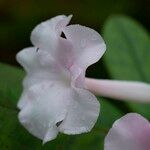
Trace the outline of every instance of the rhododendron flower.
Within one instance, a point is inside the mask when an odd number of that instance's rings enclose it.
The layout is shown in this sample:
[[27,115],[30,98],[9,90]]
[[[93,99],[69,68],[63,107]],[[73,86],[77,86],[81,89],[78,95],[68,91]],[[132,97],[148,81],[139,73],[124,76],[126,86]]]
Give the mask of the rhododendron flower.
[[[23,83],[23,92],[17,106],[20,110],[19,119],[23,126],[32,134],[45,142],[49,141],[55,138],[59,132],[67,134],[78,134],[90,131],[93,127],[98,117],[100,109],[100,105],[95,96],[89,91],[91,91],[99,95],[112,97],[120,99],[125,99],[123,98],[132,99],[141,98],[147,101],[150,97],[149,91],[150,87],[143,83],[127,83],[124,85],[117,81],[112,81],[89,79],[84,78],[87,67],[96,62],[100,59],[106,50],[106,46],[101,36],[94,30],[84,26],[78,25],[68,25],[68,24],[72,16],[66,17],[68,16],[61,15],[41,23],[35,27],[31,34],[31,41],[34,46],[24,49],[17,54],[17,60],[24,68],[27,73]],[[137,97],[135,92],[139,90],[140,91]],[[130,92],[133,87],[133,94]],[[123,89],[127,89],[124,93]]]
[[135,113],[130,113],[124,116],[120,119],[116,121],[108,133],[108,134],[105,139],[105,143],[104,150],[150,150],[150,122],[140,115]]

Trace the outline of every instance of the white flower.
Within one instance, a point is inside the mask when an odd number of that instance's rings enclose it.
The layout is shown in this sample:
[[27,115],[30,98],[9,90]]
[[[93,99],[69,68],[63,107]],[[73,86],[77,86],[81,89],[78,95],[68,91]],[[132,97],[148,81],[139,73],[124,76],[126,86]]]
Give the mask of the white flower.
[[[19,119],[23,126],[32,134],[45,142],[55,139],[59,131],[66,134],[79,134],[85,132],[89,132],[93,127],[98,117],[100,109],[99,103],[94,95],[85,88],[85,72],[88,66],[98,61],[104,53],[106,48],[105,44],[101,36],[95,30],[79,25],[71,25],[67,26],[71,18],[66,16],[61,15],[46,21],[36,26],[31,35],[31,41],[34,47],[24,49],[17,54],[17,61],[23,66],[27,73],[23,83],[23,92],[17,107],[20,107]],[[62,32],[64,33],[66,38],[61,37]]]

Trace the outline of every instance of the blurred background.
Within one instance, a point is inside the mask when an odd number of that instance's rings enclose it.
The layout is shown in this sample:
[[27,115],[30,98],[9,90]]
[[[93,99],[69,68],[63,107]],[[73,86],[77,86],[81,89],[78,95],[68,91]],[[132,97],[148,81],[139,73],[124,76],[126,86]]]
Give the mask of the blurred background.
[[72,14],[74,15],[71,23],[80,24],[91,27],[100,32],[106,19],[110,16],[116,14],[124,14],[130,16],[134,18],[140,22],[150,31],[150,0],[54,0],[56,1],[48,0],[0,0],[0,61],[3,62],[16,65],[15,56],[17,52],[26,47],[31,46],[30,39],[30,34],[33,28],[39,23],[56,15],[63,14],[67,15]]
[[[17,102],[21,93],[22,89],[21,85],[24,74],[21,70],[2,64],[1,62],[17,66],[19,66],[15,59],[16,53],[22,49],[31,46],[30,37],[30,33],[35,26],[41,22],[60,14],[68,15],[73,14],[73,17],[70,24],[81,24],[92,28],[98,31],[105,39],[108,49],[102,60],[93,65],[88,69],[87,76],[91,76],[97,78],[110,78],[124,80],[138,80],[150,83],[150,69],[149,65],[150,55],[150,41],[149,34],[135,22],[126,18],[115,18],[110,16],[117,15],[125,15],[133,18],[139,22],[145,27],[147,31],[150,31],[150,0],[54,0],[56,1],[48,0],[0,0],[0,134],[0,150],[34,150],[32,149],[41,150],[46,149],[59,150],[76,150],[80,149],[93,150],[103,150],[104,137],[114,121],[129,112],[137,112],[150,119],[150,105],[117,101],[100,97],[101,107],[101,114],[92,132],[85,134],[73,136],[59,135],[57,140],[47,143],[43,148],[41,141],[31,135],[22,127],[18,121],[18,110],[16,107]],[[109,23],[105,23],[108,18],[110,18]],[[103,29],[105,25],[105,32]]]

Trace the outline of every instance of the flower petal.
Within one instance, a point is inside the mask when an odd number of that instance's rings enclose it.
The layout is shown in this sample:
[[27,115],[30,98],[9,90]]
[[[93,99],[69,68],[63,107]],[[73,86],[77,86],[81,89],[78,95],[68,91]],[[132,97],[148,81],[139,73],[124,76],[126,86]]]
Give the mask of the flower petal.
[[144,118],[142,116],[135,113],[129,113],[120,119],[116,121],[113,125],[113,126],[108,133],[108,134],[105,139],[105,150],[149,150],[150,148],[150,123]]
[[26,103],[27,98],[25,97],[27,89],[34,85],[40,83],[44,81],[46,82],[50,81],[54,81],[57,80],[57,81],[61,80],[61,77],[60,68],[51,57],[48,52],[47,52],[40,50],[37,51],[37,49],[33,47],[29,47],[31,48],[26,48],[19,52],[16,57],[18,62],[24,67],[27,73],[27,75],[24,80],[23,83],[23,87],[24,87],[22,95],[18,103],[18,108],[20,108],[21,109]]
[[28,48],[26,48],[19,52],[16,57],[18,62],[24,67],[27,73],[27,74],[23,82],[23,92],[21,97],[18,103],[18,108],[22,109],[21,108],[26,104],[26,99],[24,95],[28,89],[29,88],[34,85],[42,82],[57,81],[64,82],[62,83],[70,85],[69,80],[69,74],[65,68],[60,64],[55,60],[53,59],[49,53],[49,52],[39,49],[32,47]]
[[72,49],[73,47],[72,48],[72,43],[66,39],[65,38],[61,38],[61,36],[58,40],[58,44],[59,43],[56,50],[55,49],[55,53],[53,53],[53,56],[58,63],[65,69],[69,70],[69,69],[73,64],[74,58],[74,54]]
[[74,55],[76,59],[76,60],[75,64],[78,66],[85,68],[86,68],[92,64],[96,62],[101,58],[104,53],[106,49],[106,46],[101,36],[95,31],[94,30],[84,26],[78,25],[69,25],[63,29],[63,31],[67,39],[71,41],[74,49]]
[[72,90],[72,100],[69,105],[69,109],[65,118],[59,127],[59,131],[66,134],[79,134],[85,132],[89,132],[93,127],[98,117],[99,113],[100,105],[95,96],[91,93],[83,89],[80,89],[74,88],[74,90]]
[[55,51],[56,45],[57,47],[58,37],[59,37],[61,33],[63,28],[68,24],[72,16],[66,17],[68,16],[62,15],[58,16],[57,16],[53,18],[43,22],[35,27],[32,32],[31,35],[31,40],[34,46],[38,47],[45,50],[45,49],[51,51],[51,52]]
[[17,53],[16,58],[19,63],[23,66],[26,71],[29,71],[33,69],[33,67],[37,67],[39,64],[38,59],[37,61],[37,57],[36,48],[34,47],[28,47],[30,48],[25,48],[19,52]]
[[87,87],[87,89],[94,93],[94,94],[107,97],[113,98],[121,100],[128,100],[140,102],[150,102],[150,84],[143,83],[143,82],[125,81],[107,80],[94,79],[86,78],[85,81],[85,83]]
[[51,69],[53,68],[54,69],[55,60],[53,59],[49,53],[38,48],[32,47],[28,47],[30,48],[26,48],[22,50],[18,53],[17,52],[16,58],[19,63],[24,67],[27,73],[31,73],[31,74],[35,72],[37,73],[37,72],[46,70],[47,71],[48,69],[52,71]]
[[24,98],[26,98],[26,102],[27,102],[21,110],[19,114],[19,119],[20,121],[27,130],[35,136],[43,140],[43,142],[46,142],[53,139],[57,136],[58,130],[56,124],[64,119],[66,115],[68,109],[68,105],[70,98],[70,93],[69,89],[60,83],[58,82],[42,82],[44,83],[37,84],[33,86],[25,93]]
[[74,65],[70,68],[71,78],[71,85],[72,87],[81,88],[85,88],[85,70],[79,67],[79,66]]
[[65,71],[59,63],[50,56],[49,52],[44,51],[40,49],[37,52],[37,49],[33,47],[30,48],[26,48],[19,52],[16,57],[18,62],[24,67],[27,73],[27,77],[25,78],[24,85],[26,87],[30,86],[36,83],[37,85],[38,81],[40,82],[43,80],[62,80],[63,82],[62,78],[66,80],[65,77],[67,73]]

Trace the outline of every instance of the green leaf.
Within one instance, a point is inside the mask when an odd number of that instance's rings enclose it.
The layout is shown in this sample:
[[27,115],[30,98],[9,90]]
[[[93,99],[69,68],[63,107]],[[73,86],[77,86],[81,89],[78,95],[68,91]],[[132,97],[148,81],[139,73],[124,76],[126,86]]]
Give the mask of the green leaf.
[[19,149],[26,150],[34,150],[32,149],[40,150],[44,149],[47,150],[51,149],[62,150],[72,150],[81,149],[81,146],[83,149],[90,150],[92,149],[97,150],[103,150],[103,144],[104,138],[112,124],[115,120],[121,117],[121,112],[107,101],[108,100],[103,99],[99,101],[101,101],[101,115],[100,115],[96,124],[92,131],[89,133],[79,135],[75,135],[73,136],[69,135],[59,134],[57,138],[54,140],[47,143],[43,146],[42,147],[42,142],[38,139],[34,137],[23,127],[21,125],[18,120],[17,116],[19,111],[16,107],[17,102],[21,93],[22,88],[21,83],[22,85],[22,80],[24,76],[24,72],[18,68],[3,64],[0,64],[0,132],[1,130],[0,139],[0,148],[4,150],[12,149],[21,150]]
[[[115,16],[111,18],[109,18],[104,27],[104,36],[107,46],[107,52],[104,57],[106,65],[110,74],[114,79],[127,80],[135,80],[147,82],[150,82],[150,39],[148,34],[146,30],[138,23],[130,18],[123,16]],[[132,111],[136,111],[140,113],[149,118],[150,118],[150,105],[145,104],[133,103],[128,103],[128,104],[132,110]]]
[[15,68],[11,66],[4,64],[0,63],[0,100],[1,98],[0,102],[0,106],[8,107],[12,107],[15,108],[16,106],[16,101],[18,100],[18,96],[19,96],[22,90],[22,86],[21,83],[23,79],[24,73],[23,71],[17,68]]

